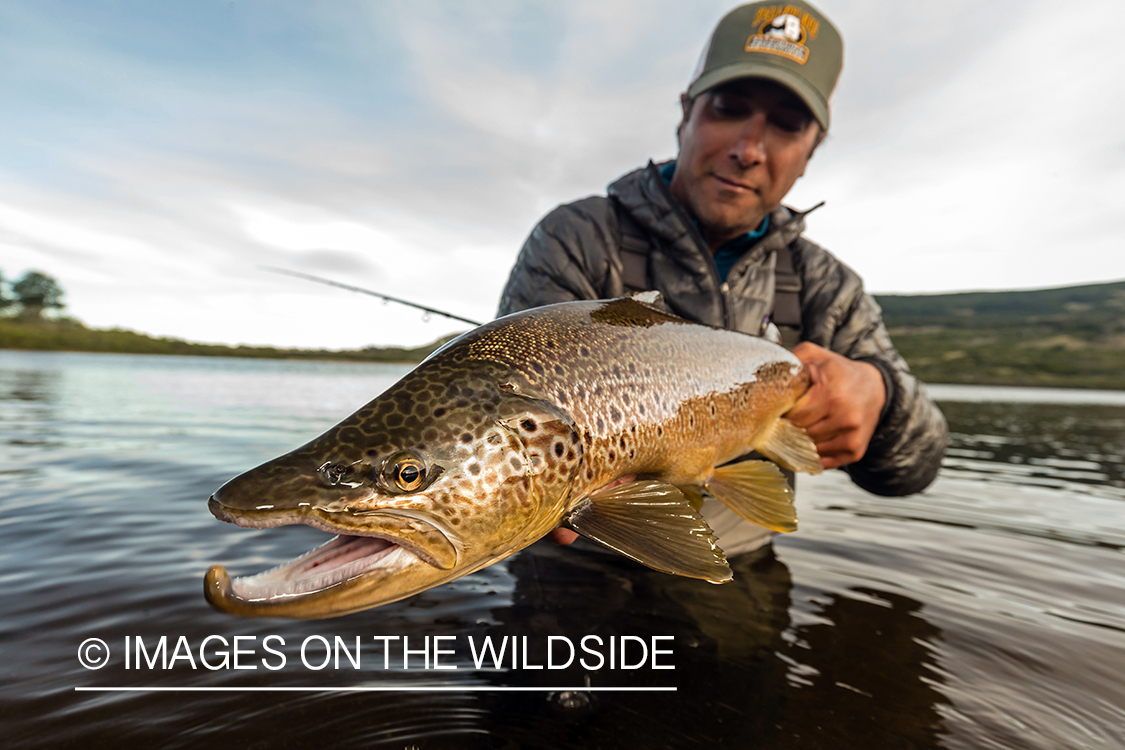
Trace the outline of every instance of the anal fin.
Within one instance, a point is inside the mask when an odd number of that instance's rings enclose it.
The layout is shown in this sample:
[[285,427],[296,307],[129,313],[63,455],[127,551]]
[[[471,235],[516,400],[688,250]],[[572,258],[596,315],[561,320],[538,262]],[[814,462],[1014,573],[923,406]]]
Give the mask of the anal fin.
[[779,418],[771,429],[755,447],[758,452],[790,471],[817,474],[823,470],[815,444],[804,429],[783,418]]
[[589,538],[655,570],[720,583],[729,582],[733,577],[724,555],[707,523],[675,486],[663,482],[644,480],[616,487],[589,497],[571,512],[568,521],[575,530]]
[[797,530],[797,518],[793,502],[794,494],[785,477],[774,463],[750,460],[726,465],[715,469],[712,477],[705,486],[707,491],[744,519],[777,532],[791,532]]

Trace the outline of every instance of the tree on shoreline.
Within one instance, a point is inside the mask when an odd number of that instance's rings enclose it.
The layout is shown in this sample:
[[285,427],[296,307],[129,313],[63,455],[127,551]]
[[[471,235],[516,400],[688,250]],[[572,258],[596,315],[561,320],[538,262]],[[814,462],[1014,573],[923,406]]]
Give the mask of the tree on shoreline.
[[[66,305],[62,300],[64,290],[53,277],[37,271],[28,271],[16,282],[6,285],[0,273],[0,313],[7,313],[12,310],[18,310],[18,314],[22,317],[38,318],[43,317],[56,317]],[[10,285],[11,294],[7,291]]]

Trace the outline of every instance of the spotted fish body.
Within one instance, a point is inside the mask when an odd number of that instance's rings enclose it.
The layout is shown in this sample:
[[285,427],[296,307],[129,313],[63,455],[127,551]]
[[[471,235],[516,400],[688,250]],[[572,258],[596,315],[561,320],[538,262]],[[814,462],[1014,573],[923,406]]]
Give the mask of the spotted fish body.
[[565,522],[590,537],[658,569],[718,582],[731,578],[725,559],[697,508],[702,491],[714,495],[747,519],[781,530],[796,528],[788,488],[773,463],[753,461],[715,469],[755,449],[793,469],[817,471],[815,449],[804,433],[781,418],[809,386],[808,374],[794,356],[765,340],[683,321],[638,298],[565,303],[523,312],[488,323],[443,347],[375,400],[312,442],[229,481],[208,503],[216,517],[254,528],[302,522],[341,535],[327,544],[273,571],[232,581],[222,567],[213,567],[204,583],[207,597],[217,608],[239,615],[322,617],[344,614],[394,601],[478,570],[522,549]]

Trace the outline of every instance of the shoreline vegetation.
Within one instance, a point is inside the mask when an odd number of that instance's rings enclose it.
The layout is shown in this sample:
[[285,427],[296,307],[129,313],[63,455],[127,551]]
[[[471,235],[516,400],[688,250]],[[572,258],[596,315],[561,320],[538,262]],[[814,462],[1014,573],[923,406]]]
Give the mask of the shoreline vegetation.
[[[935,383],[1085,388],[1125,390],[1125,281],[1040,290],[966,293],[931,295],[875,295],[894,343],[921,381]],[[194,343],[167,337],[154,337],[123,329],[92,329],[73,319],[23,315],[16,317],[0,317],[0,349],[355,361],[416,363],[453,337],[449,336],[415,348],[373,347],[351,350],[312,350]]]

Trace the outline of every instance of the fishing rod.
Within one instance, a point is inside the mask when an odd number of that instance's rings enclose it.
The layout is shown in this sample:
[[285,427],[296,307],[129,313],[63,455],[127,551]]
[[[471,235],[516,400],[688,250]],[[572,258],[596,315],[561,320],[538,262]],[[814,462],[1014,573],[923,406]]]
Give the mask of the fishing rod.
[[482,325],[482,323],[440,310],[357,286],[349,285],[309,274],[276,267],[262,265],[258,267],[264,270],[307,280],[352,291],[377,297],[386,301],[394,302],[421,310],[429,314],[436,314],[451,319],[469,324],[475,327]]

